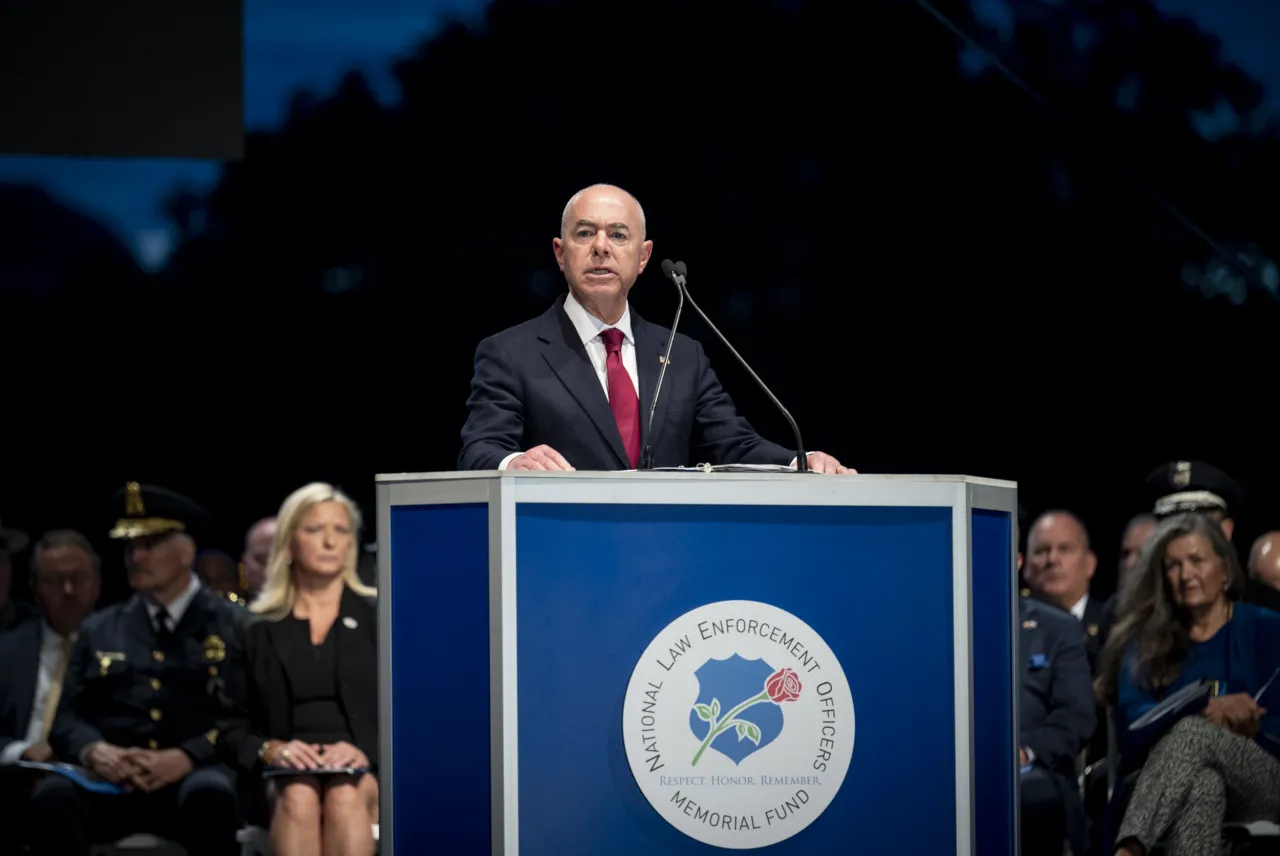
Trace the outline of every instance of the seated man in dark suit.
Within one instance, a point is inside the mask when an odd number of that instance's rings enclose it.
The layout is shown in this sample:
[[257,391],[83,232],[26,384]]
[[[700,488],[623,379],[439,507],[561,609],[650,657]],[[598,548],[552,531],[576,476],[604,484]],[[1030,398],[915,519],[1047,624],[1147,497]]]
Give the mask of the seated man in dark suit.
[[[542,316],[483,340],[477,349],[459,469],[618,470],[637,468],[643,446],[652,444],[654,466],[745,463],[785,465],[794,463],[795,452],[760,437],[737,411],[711,368],[700,343],[677,333],[656,411],[652,439],[647,435],[647,414],[670,330],[644,321],[630,307],[626,296],[651,257],[652,241],[646,240],[644,217],[638,201],[620,188],[600,184],[576,193],[564,210],[560,236],[553,240],[553,250],[570,290]],[[808,455],[809,468],[816,472],[849,472],[836,459],[819,451]]]
[[1022,853],[1026,856],[1062,856],[1064,840],[1070,842],[1073,854],[1084,854],[1087,840],[1086,822],[1077,783],[1075,761],[1095,727],[1096,715],[1091,686],[1092,677],[1079,624],[1070,614],[1028,598],[1022,598],[1019,646],[1022,674],[1020,699],[1021,823]]
[[37,542],[32,555],[31,588],[44,620],[27,621],[0,637],[0,802],[11,814],[13,822],[6,825],[5,838],[10,844],[25,839],[26,797],[40,774],[14,766],[22,762],[48,763],[55,759],[48,737],[61,692],[70,652],[80,626],[93,610],[100,592],[99,559],[87,539],[79,533],[65,530],[47,533]]
[[201,584],[192,569],[197,549],[189,530],[206,515],[192,501],[164,489],[130,483],[116,497],[118,521],[110,537],[126,541],[125,561],[134,595],[91,616],[82,626],[67,667],[61,699],[48,740],[59,760],[83,765],[99,778],[122,785],[126,793],[105,795],[89,792],[59,774],[42,779],[31,796],[33,852],[61,856],[89,856],[93,842],[111,841],[135,832],[147,832],[178,841],[190,856],[231,856],[239,851],[235,838],[239,823],[234,773],[218,762],[216,721],[232,702],[224,688],[228,663],[238,660],[247,612]]

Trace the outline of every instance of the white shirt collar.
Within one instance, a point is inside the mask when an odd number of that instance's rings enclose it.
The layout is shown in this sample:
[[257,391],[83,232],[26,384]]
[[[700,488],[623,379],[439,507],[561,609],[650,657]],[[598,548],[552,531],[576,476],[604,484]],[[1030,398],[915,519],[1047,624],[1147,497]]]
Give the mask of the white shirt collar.
[[[188,586],[166,608],[172,622],[172,626],[176,627],[180,620],[201,586],[200,580],[191,572]],[[143,598],[149,616],[154,624],[157,615],[162,607],[149,598]]]
[[615,325],[609,325],[588,312],[576,300],[571,292],[566,295],[564,310],[570,319],[584,344],[600,336],[604,329],[615,328],[622,332],[626,341],[630,342],[634,346],[629,305],[629,301],[621,318]]
[[1087,592],[1070,610],[1071,614],[1078,620],[1083,621],[1085,611],[1089,597]]

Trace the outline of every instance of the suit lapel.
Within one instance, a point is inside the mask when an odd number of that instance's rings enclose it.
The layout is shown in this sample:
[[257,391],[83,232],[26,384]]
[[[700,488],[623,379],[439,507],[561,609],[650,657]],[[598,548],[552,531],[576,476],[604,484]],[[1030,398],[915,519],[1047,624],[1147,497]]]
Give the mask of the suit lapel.
[[269,646],[280,666],[280,672],[284,678],[285,690],[288,698],[292,699],[291,659],[284,653],[291,650],[291,645],[285,637],[284,624],[292,618],[291,615],[279,620],[266,620],[264,631]]
[[[643,321],[632,308],[632,327],[634,335],[640,394],[641,442],[642,448],[654,442],[649,435],[649,410],[661,368],[661,359],[666,347],[666,342],[655,327]],[[669,395],[659,397],[653,419],[655,434],[659,433],[664,421]],[[670,391],[671,369],[663,379],[663,384]]]
[[43,641],[43,621],[30,621],[8,632],[15,634],[25,634],[26,638],[22,640],[23,644],[15,647],[25,652],[26,658],[22,665],[15,664],[15,686],[12,693],[11,702],[17,721],[17,736],[24,735],[29,727],[32,708],[34,702],[40,665],[40,657]]
[[615,455],[621,467],[625,469],[630,467],[615,420],[606,395],[575,328],[563,309],[561,299],[540,320],[538,336],[544,343],[544,357],[570,393],[578,402]]
[[155,649],[157,644],[154,627],[142,596],[134,594],[130,599],[125,609],[127,616],[127,623],[134,637],[149,650]]
[[333,632],[337,634],[335,651],[336,665],[339,686],[343,686],[360,670],[366,666],[367,662],[360,654],[373,630],[372,618],[361,597],[344,585],[339,613]]

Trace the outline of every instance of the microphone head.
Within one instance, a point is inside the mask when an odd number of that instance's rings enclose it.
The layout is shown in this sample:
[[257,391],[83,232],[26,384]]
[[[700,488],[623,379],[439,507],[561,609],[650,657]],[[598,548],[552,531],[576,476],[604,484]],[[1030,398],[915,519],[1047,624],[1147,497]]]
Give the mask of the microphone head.
[[687,277],[687,267],[683,261],[677,261],[674,266],[674,272],[681,277]]
[[664,259],[661,263],[661,269],[665,277],[670,278],[674,272],[675,264],[669,259]]

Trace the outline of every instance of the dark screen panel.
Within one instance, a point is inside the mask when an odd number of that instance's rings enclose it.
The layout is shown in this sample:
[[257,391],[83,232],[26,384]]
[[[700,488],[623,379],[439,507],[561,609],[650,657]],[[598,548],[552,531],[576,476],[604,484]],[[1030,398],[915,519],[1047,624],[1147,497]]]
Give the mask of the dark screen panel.
[[127,157],[239,158],[243,153],[242,3],[233,0],[0,0],[0,117],[0,149],[1,153]]

